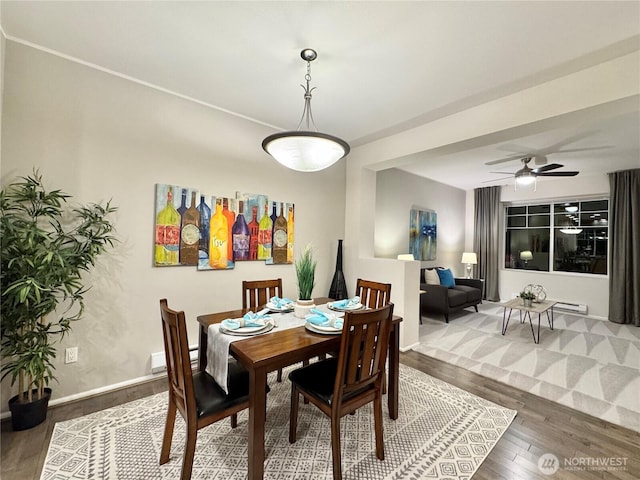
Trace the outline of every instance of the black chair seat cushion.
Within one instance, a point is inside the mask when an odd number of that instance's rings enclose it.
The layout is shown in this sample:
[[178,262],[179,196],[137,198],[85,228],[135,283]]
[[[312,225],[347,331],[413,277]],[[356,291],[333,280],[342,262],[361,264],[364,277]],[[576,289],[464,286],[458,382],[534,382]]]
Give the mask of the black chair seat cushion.
[[229,367],[228,382],[229,392],[228,396],[224,391],[209,374],[203,371],[193,374],[193,380],[198,418],[233,406],[248,400],[249,396],[249,372],[234,360],[229,360]]
[[[327,359],[315,362],[290,372],[288,377],[291,382],[296,384],[298,388],[308,393],[330,405],[332,401],[338,362],[338,357],[331,357]],[[361,393],[366,389],[373,388],[372,386],[368,386],[363,389],[351,392],[343,397],[343,401]]]
[[450,307],[454,307],[462,305],[467,303],[467,291],[461,290],[459,286],[455,286],[457,287],[447,289],[448,301]]
[[479,303],[482,299],[481,290],[473,287],[462,285],[456,285],[455,290],[459,290],[465,292],[466,296],[466,302],[474,302],[478,301]]

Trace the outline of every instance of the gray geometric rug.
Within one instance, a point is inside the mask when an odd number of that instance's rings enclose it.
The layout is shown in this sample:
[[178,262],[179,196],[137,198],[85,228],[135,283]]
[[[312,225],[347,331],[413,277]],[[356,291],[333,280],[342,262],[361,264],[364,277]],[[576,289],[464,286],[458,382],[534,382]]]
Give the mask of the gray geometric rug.
[[[420,327],[420,345],[413,350],[458,366],[599,418],[640,432],[640,328],[572,314],[554,312],[554,330],[550,331],[545,314],[541,318],[539,345],[534,343],[529,322],[519,323],[518,312],[514,309],[505,336],[501,335],[503,308],[498,303],[484,302],[477,313],[469,309],[450,317],[448,324],[440,319],[430,319],[423,316],[423,323]],[[533,322],[537,332],[537,315]]]
[[[404,365],[400,365],[399,419],[389,420],[385,397],[383,402],[385,461],[376,460],[372,410],[370,405],[344,417],[341,424],[342,467],[344,479],[469,479],[486,457],[513,420],[517,412],[497,405]],[[170,461],[161,467],[158,462],[166,413],[166,393],[159,394],[55,425],[41,480],[86,479],[140,480],[145,479],[179,479],[184,438],[184,423],[179,414],[176,421]],[[288,439],[290,387],[289,381],[275,382],[275,374],[270,374],[265,442],[266,446],[265,479],[332,480],[332,468],[329,419],[313,405],[300,403],[297,443],[290,445]],[[224,480],[245,479],[247,474],[247,410],[238,416],[238,427],[231,430],[228,418],[199,431],[192,480]]]

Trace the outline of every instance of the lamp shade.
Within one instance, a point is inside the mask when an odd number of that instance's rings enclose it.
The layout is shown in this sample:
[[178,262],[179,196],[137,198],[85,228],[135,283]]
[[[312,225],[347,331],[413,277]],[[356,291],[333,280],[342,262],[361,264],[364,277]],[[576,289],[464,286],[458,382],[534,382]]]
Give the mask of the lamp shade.
[[307,131],[291,131],[271,135],[264,139],[262,146],[264,150],[285,167],[302,172],[315,172],[329,167],[348,154],[350,150],[349,145],[339,138],[323,133]]
[[463,252],[461,263],[468,264],[477,264],[477,257],[476,253],[472,252]]
[[533,256],[531,251],[521,251],[520,254],[520,259],[528,261],[533,259]]
[[409,253],[410,254],[401,254],[397,255],[397,259],[399,260],[410,261],[414,261],[414,255]]

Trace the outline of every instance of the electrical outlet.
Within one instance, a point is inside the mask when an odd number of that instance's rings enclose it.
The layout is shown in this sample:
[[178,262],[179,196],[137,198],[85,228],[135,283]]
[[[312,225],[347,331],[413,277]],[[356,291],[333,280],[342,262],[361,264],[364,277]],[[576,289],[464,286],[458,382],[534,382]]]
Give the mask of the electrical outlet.
[[65,363],[70,363],[77,362],[78,360],[78,347],[71,347],[66,349],[65,354]]

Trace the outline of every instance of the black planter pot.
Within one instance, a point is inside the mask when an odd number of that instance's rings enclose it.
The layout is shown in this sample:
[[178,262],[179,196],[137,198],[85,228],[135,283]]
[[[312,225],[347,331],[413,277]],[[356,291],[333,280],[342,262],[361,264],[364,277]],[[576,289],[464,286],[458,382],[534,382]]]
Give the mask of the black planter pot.
[[348,296],[345,278],[342,269],[342,240],[338,240],[338,244],[336,265],[336,269],[330,288],[328,297],[337,300],[342,300],[348,298]]
[[[18,395],[11,398],[8,402],[12,417],[12,426],[14,431],[17,431],[29,429],[43,422],[46,418],[48,408],[48,404],[51,396],[51,388],[44,388],[44,396],[30,403],[24,403],[18,402]],[[32,389],[33,395],[37,394],[37,389]]]

